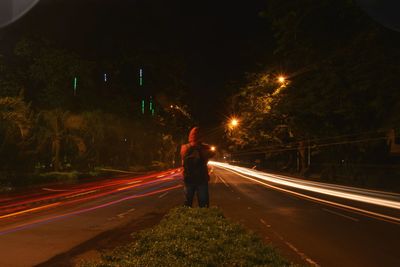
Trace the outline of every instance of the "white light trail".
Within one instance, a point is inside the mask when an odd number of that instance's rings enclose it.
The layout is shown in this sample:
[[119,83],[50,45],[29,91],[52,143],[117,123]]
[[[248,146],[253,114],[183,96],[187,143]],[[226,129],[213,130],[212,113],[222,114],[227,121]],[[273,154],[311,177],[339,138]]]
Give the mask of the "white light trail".
[[[315,182],[306,181],[302,181],[299,179],[277,175],[270,174],[242,167],[230,165],[225,163],[210,161],[209,164],[215,166],[259,179],[276,184],[322,194],[346,199],[370,204],[377,205],[400,210],[400,195],[391,193],[386,194],[384,192],[368,190],[364,190],[359,188],[355,188]],[[382,198],[384,194],[386,199]],[[381,198],[375,197],[379,195]]]

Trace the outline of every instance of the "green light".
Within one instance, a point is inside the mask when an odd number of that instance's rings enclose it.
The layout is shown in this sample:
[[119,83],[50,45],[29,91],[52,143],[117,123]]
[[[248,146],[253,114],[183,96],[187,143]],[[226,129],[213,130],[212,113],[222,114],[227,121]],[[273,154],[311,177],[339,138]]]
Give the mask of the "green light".
[[74,86],[73,84],[74,90],[74,97],[76,95],[77,85],[77,81],[78,83],[77,77],[74,77]]
[[142,100],[141,108],[142,110],[142,114],[146,113],[145,112],[145,100]]
[[139,85],[142,86],[143,86],[143,71],[142,67],[139,71]]
[[154,116],[155,112],[153,100],[152,96],[150,96],[149,106],[149,110],[150,110],[152,116]]
[[152,97],[150,97],[150,101],[149,106],[150,111],[153,110],[153,104]]

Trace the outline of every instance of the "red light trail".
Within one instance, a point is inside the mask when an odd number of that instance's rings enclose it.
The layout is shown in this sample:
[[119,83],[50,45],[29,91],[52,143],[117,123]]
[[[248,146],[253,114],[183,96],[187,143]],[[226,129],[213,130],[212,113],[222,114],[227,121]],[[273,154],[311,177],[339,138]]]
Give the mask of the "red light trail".
[[[49,190],[46,187],[46,195],[36,193],[26,196],[19,196],[8,198],[1,202],[7,202],[7,204],[0,207],[0,221],[7,219],[8,223],[10,219],[17,220],[19,216],[54,208],[63,207],[69,205],[86,202],[92,200],[130,190],[137,188],[145,190],[145,193],[140,192],[130,196],[123,197],[119,199],[100,205],[44,219],[39,220],[26,224],[20,225],[4,231],[0,233],[0,235],[22,227],[50,221],[63,218],[109,206],[115,204],[128,200],[152,195],[171,190],[181,187],[183,185],[175,184],[181,180],[180,169],[158,173],[143,176],[126,178],[110,181],[102,181],[83,184],[64,189],[50,189],[52,193],[48,194]],[[21,200],[16,202],[12,200]]]

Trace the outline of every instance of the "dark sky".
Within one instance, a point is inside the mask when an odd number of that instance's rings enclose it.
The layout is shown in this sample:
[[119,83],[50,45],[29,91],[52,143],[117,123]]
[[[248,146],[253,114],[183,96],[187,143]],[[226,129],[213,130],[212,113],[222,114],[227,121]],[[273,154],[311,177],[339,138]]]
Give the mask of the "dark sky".
[[223,100],[238,87],[231,83],[243,81],[246,72],[254,70],[272,53],[272,40],[267,21],[258,15],[264,8],[265,1],[259,0],[234,1],[220,0],[185,1],[180,0],[42,0],[31,12],[6,30],[1,36],[3,44],[17,39],[22,32],[36,32],[54,39],[63,46],[91,56],[102,54],[111,56],[115,50],[115,40],[125,39],[139,47],[162,53],[179,53],[186,61],[190,104],[194,116],[199,120],[201,125],[215,125],[226,115]]
[[399,14],[400,10],[400,1],[396,0],[356,0],[363,9],[375,20],[386,27],[396,31],[400,31],[400,18]]

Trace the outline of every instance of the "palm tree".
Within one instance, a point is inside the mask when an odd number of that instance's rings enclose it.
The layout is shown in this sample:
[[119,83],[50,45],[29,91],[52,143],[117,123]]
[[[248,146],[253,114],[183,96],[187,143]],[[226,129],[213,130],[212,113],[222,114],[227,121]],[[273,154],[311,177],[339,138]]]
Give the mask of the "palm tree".
[[78,149],[78,153],[81,155],[86,152],[86,145],[83,138],[80,135],[80,130],[85,128],[85,123],[82,116],[70,114],[70,112],[59,109],[53,109],[40,112],[37,117],[38,119],[37,123],[38,129],[39,151],[45,147],[50,143],[52,156],[52,163],[55,171],[59,171],[61,168],[60,160],[61,156],[61,152],[64,145],[69,142],[74,144]]
[[6,97],[0,98],[0,120],[15,126],[18,128],[20,136],[22,140],[26,139],[30,131],[32,124],[32,113],[30,109],[30,105],[25,103],[23,99],[22,92],[19,96],[15,97]]

